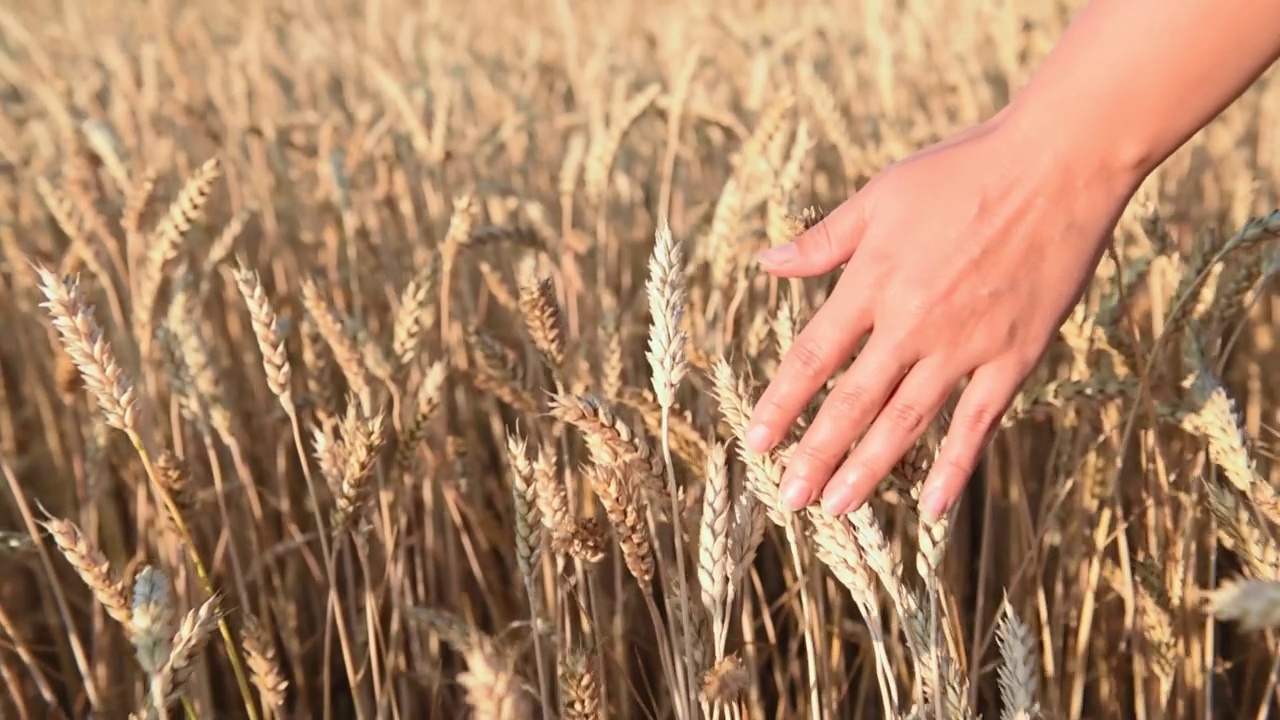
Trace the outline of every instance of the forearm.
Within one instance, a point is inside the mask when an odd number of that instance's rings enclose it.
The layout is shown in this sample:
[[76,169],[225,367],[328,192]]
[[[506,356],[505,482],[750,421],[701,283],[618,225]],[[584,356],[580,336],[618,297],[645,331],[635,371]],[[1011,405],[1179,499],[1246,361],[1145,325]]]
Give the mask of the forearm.
[[1104,174],[1135,187],[1137,183],[1242,94],[1280,55],[1280,3],[1276,0],[1094,0],[1084,9],[1005,115],[1026,134],[1051,147],[1051,161],[1084,163],[1090,175]]

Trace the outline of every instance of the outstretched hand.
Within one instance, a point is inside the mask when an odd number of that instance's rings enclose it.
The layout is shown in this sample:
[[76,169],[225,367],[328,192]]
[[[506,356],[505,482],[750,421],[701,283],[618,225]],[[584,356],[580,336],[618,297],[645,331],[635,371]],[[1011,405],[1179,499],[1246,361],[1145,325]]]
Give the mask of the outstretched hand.
[[867,337],[866,344],[829,394],[795,450],[781,484],[784,503],[796,510],[821,499],[825,510],[838,514],[858,508],[923,432],[961,381],[967,379],[942,449],[921,491],[922,514],[930,522],[948,510],[960,493],[1009,404],[1082,293],[1136,184],[1135,178],[1113,177],[1073,157],[1056,157],[1030,128],[1020,128],[1003,114],[889,167],[822,221],[789,243],[766,251],[757,259],[771,275],[790,278],[814,277],[847,263],[834,290],[793,344],[755,408],[747,438],[749,448],[761,453],[775,446],[817,392]]

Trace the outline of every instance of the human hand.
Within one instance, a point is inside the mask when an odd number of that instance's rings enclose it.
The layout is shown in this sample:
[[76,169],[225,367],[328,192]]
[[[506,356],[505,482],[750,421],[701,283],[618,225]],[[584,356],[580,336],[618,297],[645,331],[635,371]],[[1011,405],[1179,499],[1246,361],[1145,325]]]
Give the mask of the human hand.
[[791,243],[765,251],[758,260],[769,274],[790,278],[817,276],[847,263],[832,294],[796,339],[754,410],[746,442],[753,451],[766,452],[781,439],[817,391],[853,353],[865,335],[868,341],[826,399],[796,448],[782,480],[783,501],[796,510],[822,497],[824,509],[836,514],[858,508],[918,438],[960,381],[967,378],[944,445],[922,489],[921,510],[927,522],[937,518],[953,505],[1010,402],[1081,295],[1099,261],[1121,212],[1141,179],[1114,172],[1067,148],[1057,149],[1039,133],[1004,114],[888,167],[853,197]]

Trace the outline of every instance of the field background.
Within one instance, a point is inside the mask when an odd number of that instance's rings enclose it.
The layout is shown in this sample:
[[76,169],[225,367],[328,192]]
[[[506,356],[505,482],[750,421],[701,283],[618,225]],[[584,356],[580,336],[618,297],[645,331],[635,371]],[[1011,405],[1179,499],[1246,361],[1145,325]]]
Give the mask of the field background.
[[[1273,580],[1280,572],[1274,443],[1277,400],[1274,310],[1278,93],[1269,76],[1156,172],[1133,202],[1088,294],[1015,404],[958,510],[937,528],[917,524],[912,492],[945,426],[934,427],[863,514],[847,519],[771,512],[770,481],[783,457],[742,458],[736,423],[831,282],[776,283],[756,270],[749,256],[834,207],[882,167],[999,109],[1050,49],[1079,2],[504,1],[0,2],[0,691],[0,718],[540,718],[1017,718],[1263,718],[1274,702],[1278,655],[1272,633],[1210,618],[1203,591],[1238,576]],[[654,392],[685,367],[669,409]],[[650,257],[663,281],[646,297]]]

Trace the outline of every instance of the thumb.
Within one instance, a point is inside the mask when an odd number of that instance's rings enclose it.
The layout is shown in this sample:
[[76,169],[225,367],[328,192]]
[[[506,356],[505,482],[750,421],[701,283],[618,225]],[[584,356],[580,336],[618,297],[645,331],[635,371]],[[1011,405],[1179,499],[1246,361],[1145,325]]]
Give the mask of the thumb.
[[815,225],[801,233],[791,242],[768,249],[758,254],[756,259],[768,273],[781,277],[812,277],[828,272],[849,260],[861,238],[866,226],[865,211],[866,203],[856,196],[847,200]]

